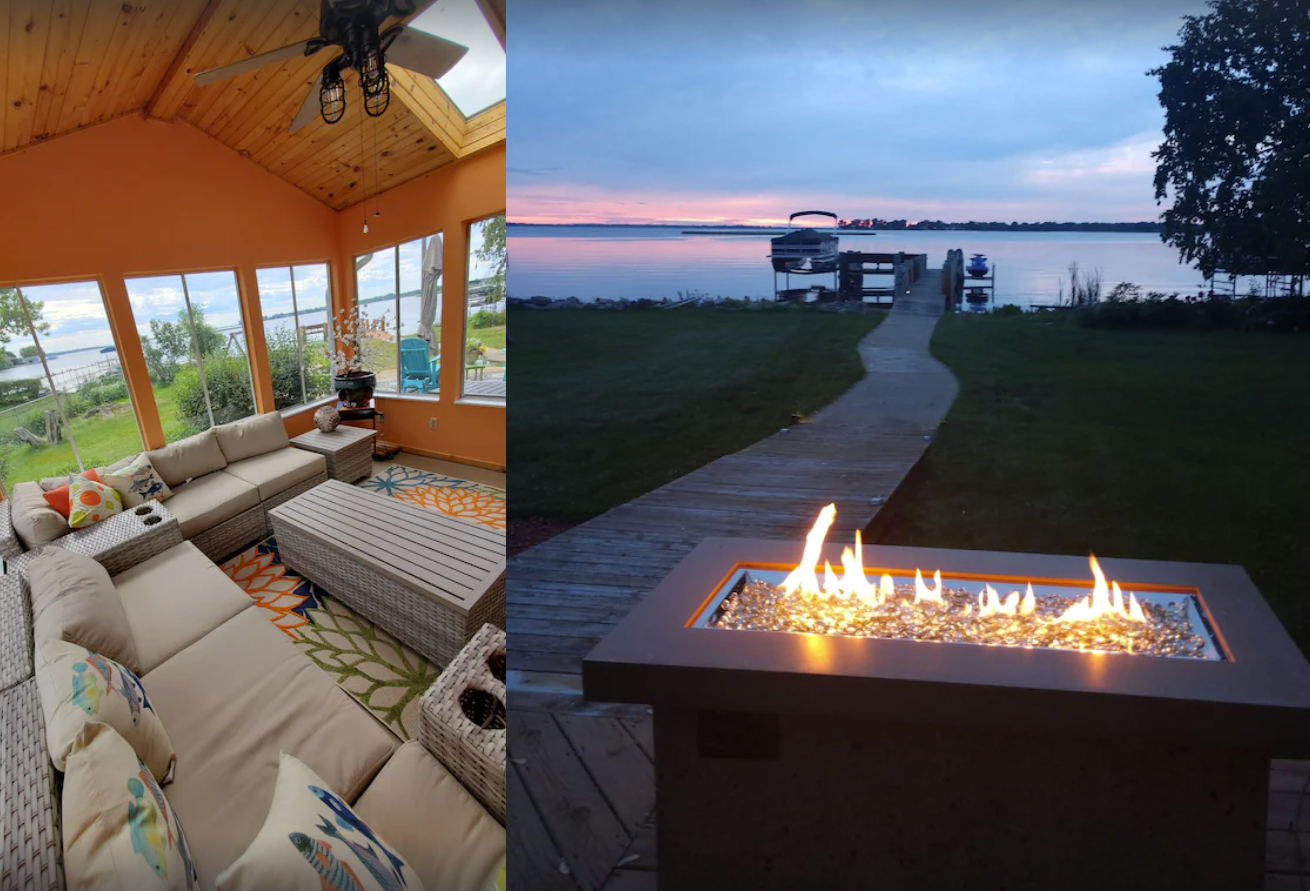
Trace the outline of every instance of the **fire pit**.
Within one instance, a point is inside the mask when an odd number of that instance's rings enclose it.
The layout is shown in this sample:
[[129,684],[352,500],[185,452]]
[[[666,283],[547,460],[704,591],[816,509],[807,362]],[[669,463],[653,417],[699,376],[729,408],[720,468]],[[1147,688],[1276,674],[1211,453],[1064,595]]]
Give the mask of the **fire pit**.
[[583,662],[586,698],[655,705],[659,876],[662,888],[801,888],[830,886],[897,888],[1262,888],[1269,758],[1310,742],[1310,669],[1241,567],[1004,553],[825,544],[830,507],[801,547],[794,543],[725,539],[703,541]]

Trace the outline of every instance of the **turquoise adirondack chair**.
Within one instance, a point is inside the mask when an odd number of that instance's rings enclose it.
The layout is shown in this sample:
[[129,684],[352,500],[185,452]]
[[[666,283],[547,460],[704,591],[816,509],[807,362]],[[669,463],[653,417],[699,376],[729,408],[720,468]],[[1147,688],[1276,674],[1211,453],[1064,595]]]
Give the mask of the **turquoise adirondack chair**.
[[420,338],[404,338],[400,344],[401,370],[401,392],[416,391],[425,393],[437,390],[439,365],[437,361],[429,362],[427,342]]

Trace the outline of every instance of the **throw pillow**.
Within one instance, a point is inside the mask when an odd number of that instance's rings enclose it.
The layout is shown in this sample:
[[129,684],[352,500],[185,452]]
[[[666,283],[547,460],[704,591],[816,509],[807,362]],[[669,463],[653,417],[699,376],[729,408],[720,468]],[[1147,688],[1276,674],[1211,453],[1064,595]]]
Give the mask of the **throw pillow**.
[[356,888],[362,891],[385,891],[402,886],[409,891],[422,891],[422,884],[412,868],[309,768],[295,757],[283,752],[270,810],[258,835],[238,860],[216,878],[219,891],[274,888],[301,891],[320,891],[324,888]]
[[100,478],[96,470],[91,468],[78,475],[70,474],[64,484],[43,493],[46,502],[66,518],[70,516],[70,502],[72,485],[79,479],[86,479],[99,482]]
[[142,453],[133,461],[124,467],[103,477],[103,482],[112,487],[121,496],[124,508],[133,508],[148,500],[166,501],[173,493],[154,468],[146,454]]
[[48,750],[55,768],[63,772],[67,757],[86,723],[101,722],[113,727],[134,750],[158,782],[166,783],[175,761],[175,750],[140,681],[132,671],[109,659],[78,645],[58,640],[48,640],[36,644],[36,680],[45,719]]
[[146,888],[185,891],[199,886],[199,878],[180,822],[150,771],[124,739],[105,723],[89,723],[84,727],[67,757],[62,797],[63,860],[67,887],[73,891],[138,891]]
[[57,547],[48,547],[37,554],[28,564],[28,577],[31,593],[34,638],[38,644],[46,640],[69,641],[101,654],[138,673],[140,666],[136,645],[121,600],[105,568],[92,558]]
[[77,529],[84,528],[121,512],[123,507],[121,497],[118,492],[104,483],[87,479],[78,479],[71,488],[69,521],[70,528]]

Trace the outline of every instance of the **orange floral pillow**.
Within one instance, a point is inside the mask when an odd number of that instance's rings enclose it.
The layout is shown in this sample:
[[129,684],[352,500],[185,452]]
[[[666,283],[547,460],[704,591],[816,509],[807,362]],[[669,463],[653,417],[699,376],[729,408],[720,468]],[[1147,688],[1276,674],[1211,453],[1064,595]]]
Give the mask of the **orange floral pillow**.
[[[69,483],[42,494],[48,504],[66,518],[70,517],[70,491],[72,482],[78,477],[70,475]],[[81,477],[90,480],[97,482],[101,481],[97,472],[93,467],[82,472]]]
[[74,529],[84,528],[121,512],[122,508],[122,500],[118,492],[108,485],[88,479],[78,479],[73,484],[70,491],[70,503],[69,526]]

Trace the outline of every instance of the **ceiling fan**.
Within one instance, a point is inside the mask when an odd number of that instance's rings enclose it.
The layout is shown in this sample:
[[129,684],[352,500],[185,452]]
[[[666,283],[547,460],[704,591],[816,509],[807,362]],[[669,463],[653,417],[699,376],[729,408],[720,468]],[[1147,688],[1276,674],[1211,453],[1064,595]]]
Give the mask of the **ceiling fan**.
[[417,0],[322,0],[318,36],[234,63],[196,73],[194,82],[201,87],[267,66],[314,54],[330,46],[341,49],[325,63],[288,130],[293,133],[310,123],[316,110],[329,125],[340,121],[346,110],[346,93],[341,71],[351,68],[358,72],[366,113],[375,118],[385,113],[390,101],[390,81],[386,68],[387,63],[436,79],[447,73],[467,53],[467,47],[400,24],[381,30],[380,25],[389,17],[406,17],[417,9]]

